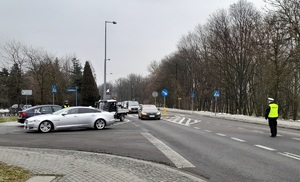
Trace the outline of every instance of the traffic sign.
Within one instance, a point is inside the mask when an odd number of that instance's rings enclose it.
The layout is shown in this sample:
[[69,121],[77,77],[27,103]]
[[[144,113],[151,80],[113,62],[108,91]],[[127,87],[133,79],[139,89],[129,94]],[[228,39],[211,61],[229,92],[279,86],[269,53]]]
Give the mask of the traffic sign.
[[168,90],[167,89],[163,89],[161,93],[163,97],[166,97],[168,94]]
[[22,90],[21,93],[21,95],[32,95],[32,90]]
[[196,95],[195,92],[192,92],[191,96],[193,99]]
[[219,97],[220,96],[220,92],[218,91],[214,91],[214,97]]
[[69,88],[68,87],[67,92],[76,92],[78,90],[75,88]]
[[57,90],[56,85],[52,85],[52,94],[56,94],[57,92]]
[[155,90],[153,93],[152,91],[152,96],[155,97],[159,96],[158,95],[158,94]]

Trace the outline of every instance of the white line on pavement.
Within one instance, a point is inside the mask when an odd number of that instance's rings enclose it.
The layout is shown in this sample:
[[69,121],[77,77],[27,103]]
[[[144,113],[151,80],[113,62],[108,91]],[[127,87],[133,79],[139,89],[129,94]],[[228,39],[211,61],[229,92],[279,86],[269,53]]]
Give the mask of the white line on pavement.
[[203,130],[207,132],[211,132],[213,131],[207,130]]
[[227,136],[224,134],[220,133],[216,133],[217,135],[222,136]]
[[231,139],[241,142],[245,142],[247,141],[237,138],[231,137]]
[[188,126],[190,125],[190,123],[191,119],[188,119],[186,123],[184,124]]
[[183,157],[172,149],[166,145],[161,141],[154,137],[154,136],[147,132],[143,132],[142,135],[146,138],[155,146],[168,158],[174,163],[177,168],[184,168],[191,167],[195,167],[193,164],[188,161]]
[[197,127],[194,127],[194,128],[199,130],[201,128]]
[[291,138],[295,140],[300,140],[300,138]]
[[265,146],[259,145],[254,145],[257,147],[271,151],[276,151],[276,149],[270,148]]
[[181,123],[186,119],[183,117],[179,122],[179,124],[183,124]]
[[294,159],[299,160],[300,160],[300,156],[298,155],[286,152],[282,153],[278,152],[280,154]]

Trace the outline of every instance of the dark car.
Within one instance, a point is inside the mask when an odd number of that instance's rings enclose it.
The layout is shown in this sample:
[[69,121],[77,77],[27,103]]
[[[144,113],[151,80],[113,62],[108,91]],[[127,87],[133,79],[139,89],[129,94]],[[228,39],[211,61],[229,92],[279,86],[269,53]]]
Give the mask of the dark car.
[[61,109],[62,109],[62,106],[56,105],[37,105],[24,110],[18,112],[18,122],[20,123],[24,123],[27,118],[38,115],[47,114],[52,114],[52,113]]
[[158,119],[158,121],[161,117],[161,114],[155,105],[140,105],[139,109],[138,110],[138,115],[139,119]]

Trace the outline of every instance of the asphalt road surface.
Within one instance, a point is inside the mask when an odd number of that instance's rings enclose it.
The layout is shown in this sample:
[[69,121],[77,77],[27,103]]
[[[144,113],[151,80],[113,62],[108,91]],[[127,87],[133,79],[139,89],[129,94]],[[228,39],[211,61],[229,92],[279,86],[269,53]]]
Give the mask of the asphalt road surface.
[[94,152],[112,154],[161,163],[165,164],[207,179],[209,181],[299,181],[300,167],[300,137],[299,130],[286,129],[278,128],[278,137],[274,138],[270,137],[269,128],[264,125],[253,124],[188,114],[183,114],[168,112],[169,113],[160,120],[139,120],[136,114],[130,114],[124,122],[120,122],[101,131],[82,129],[59,131],[48,133],[26,132],[21,125],[17,124],[8,126],[4,125],[0,125],[0,146],[11,146],[41,148],[65,149]]

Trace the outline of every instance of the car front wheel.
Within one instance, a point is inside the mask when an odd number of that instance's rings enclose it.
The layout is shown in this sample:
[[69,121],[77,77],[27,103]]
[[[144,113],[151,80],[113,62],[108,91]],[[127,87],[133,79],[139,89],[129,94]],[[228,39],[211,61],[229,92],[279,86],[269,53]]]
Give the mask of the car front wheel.
[[52,123],[48,121],[43,121],[39,126],[39,131],[45,133],[50,132],[52,129]]
[[94,126],[95,129],[100,130],[104,128],[105,128],[106,124],[104,120],[102,119],[97,119],[99,120],[95,121]]

